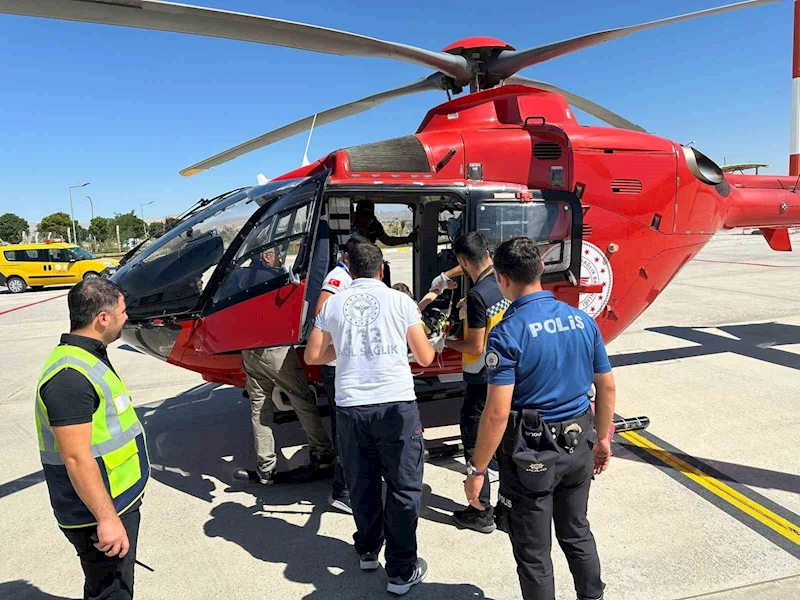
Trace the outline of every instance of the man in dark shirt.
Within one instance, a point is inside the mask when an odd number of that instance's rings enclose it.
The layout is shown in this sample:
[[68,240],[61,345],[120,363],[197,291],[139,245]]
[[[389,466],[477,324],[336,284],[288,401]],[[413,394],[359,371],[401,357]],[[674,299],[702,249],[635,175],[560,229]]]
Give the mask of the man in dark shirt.
[[113,368],[107,354],[107,345],[119,338],[127,317],[124,298],[119,287],[105,279],[80,281],[68,294],[71,331],[63,336],[44,367],[37,390],[36,418],[41,456],[53,510],[64,534],[77,550],[85,574],[84,599],[129,599],[133,597],[134,569],[140,516],[139,509],[149,471],[143,432],[124,385]]
[[[487,378],[485,356],[486,342],[491,329],[500,322],[509,303],[500,292],[495,278],[493,262],[489,254],[487,240],[480,232],[470,232],[459,237],[454,241],[453,249],[460,267],[470,278],[472,285],[466,297],[465,333],[463,340],[445,340],[445,346],[462,353],[463,377],[466,385],[460,418],[461,435],[467,463],[472,457],[478,434],[478,426],[486,403],[487,387]],[[491,533],[495,528],[493,510],[490,504],[490,479],[487,475],[484,479],[479,499],[486,509],[478,510],[472,506],[454,512],[454,520],[459,527],[469,528],[484,533]]]

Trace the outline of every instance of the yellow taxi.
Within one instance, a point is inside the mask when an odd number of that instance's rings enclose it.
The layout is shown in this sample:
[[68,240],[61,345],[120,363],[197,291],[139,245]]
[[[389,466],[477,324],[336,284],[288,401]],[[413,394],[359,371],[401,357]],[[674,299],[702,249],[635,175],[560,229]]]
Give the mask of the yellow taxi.
[[64,285],[77,283],[83,279],[111,276],[120,265],[116,259],[98,258],[83,248],[73,244],[58,242],[52,243],[22,244],[0,246],[0,286],[6,286],[11,293],[21,293],[30,288],[35,290],[48,285]]

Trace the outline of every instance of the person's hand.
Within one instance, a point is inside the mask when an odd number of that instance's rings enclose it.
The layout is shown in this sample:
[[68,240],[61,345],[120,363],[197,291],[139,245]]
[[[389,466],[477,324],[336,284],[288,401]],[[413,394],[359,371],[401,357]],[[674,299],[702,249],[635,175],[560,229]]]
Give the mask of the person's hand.
[[469,504],[479,510],[485,510],[485,507],[479,502],[479,497],[484,481],[484,475],[476,476],[478,475],[468,475],[464,484],[465,494]]
[[449,282],[453,281],[443,272],[432,281],[431,286],[429,291],[435,291],[440,294],[449,287]]
[[459,302],[457,306],[459,310],[458,315],[459,320],[464,321],[467,317],[467,312],[466,303],[463,297]]
[[98,542],[93,545],[109,557],[118,556],[122,559],[128,552],[130,545],[126,530],[119,517],[115,514],[112,519],[105,520],[98,523],[97,530],[97,534]]
[[439,354],[444,351],[445,345],[445,339],[444,335],[439,335],[429,340],[435,352]]
[[609,438],[607,437],[595,443],[593,448],[594,458],[594,474],[599,475],[607,469],[612,455]]

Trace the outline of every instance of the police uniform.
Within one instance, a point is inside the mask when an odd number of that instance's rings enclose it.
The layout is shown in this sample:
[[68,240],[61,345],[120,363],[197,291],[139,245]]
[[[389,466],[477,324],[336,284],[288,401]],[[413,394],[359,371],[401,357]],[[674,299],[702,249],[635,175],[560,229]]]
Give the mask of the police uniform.
[[[133,598],[134,566],[140,517],[139,508],[150,473],[145,437],[125,385],[112,368],[104,345],[99,341],[79,335],[65,334],[44,365],[39,379],[34,410],[40,456],[53,510],[63,532],[76,549],[85,574],[84,598]],[[91,423],[92,430],[90,451],[97,462],[103,483],[126,530],[131,545],[125,558],[108,557],[94,546],[97,524],[94,516],[79,497],[72,484],[57,445],[52,427]]]
[[[462,354],[462,368],[465,385],[465,394],[460,416],[460,431],[467,461],[471,460],[477,440],[479,423],[485,406],[487,393],[487,379],[485,358],[487,340],[490,332],[502,319],[510,303],[502,295],[498,287],[493,266],[489,266],[478,277],[466,297],[465,339],[469,339],[469,329],[485,329],[481,343],[482,352],[478,355]],[[478,500],[485,506],[490,506],[490,484],[488,475],[485,480]]]
[[569,563],[579,600],[602,599],[604,585],[601,579],[599,558],[586,514],[590,484],[593,474],[593,446],[597,440],[588,394],[596,373],[609,373],[611,369],[598,326],[587,314],[555,299],[551,292],[543,291],[521,297],[512,303],[501,322],[489,336],[486,359],[489,385],[514,385],[511,410],[507,428],[498,450],[501,478],[496,518],[500,528],[508,532],[513,546],[523,597],[527,600],[553,600],[555,594],[551,558],[551,520],[555,526],[556,535]]

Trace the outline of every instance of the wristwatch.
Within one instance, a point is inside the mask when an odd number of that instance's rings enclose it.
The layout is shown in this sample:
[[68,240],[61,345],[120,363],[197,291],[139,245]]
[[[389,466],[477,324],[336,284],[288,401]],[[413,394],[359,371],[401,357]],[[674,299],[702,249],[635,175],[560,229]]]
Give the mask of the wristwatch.
[[480,471],[475,468],[471,461],[468,461],[466,467],[467,475],[472,476],[484,476],[486,472],[486,469]]

